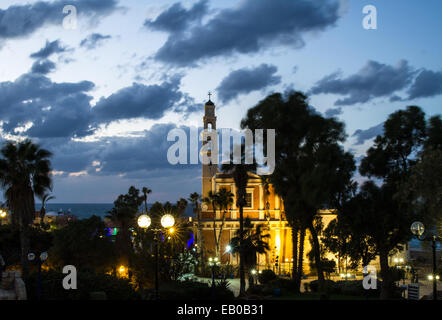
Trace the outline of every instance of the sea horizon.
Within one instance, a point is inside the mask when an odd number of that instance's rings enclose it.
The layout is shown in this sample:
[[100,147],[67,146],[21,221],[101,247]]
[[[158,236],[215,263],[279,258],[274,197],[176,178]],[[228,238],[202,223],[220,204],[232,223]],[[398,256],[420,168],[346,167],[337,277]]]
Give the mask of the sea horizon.
[[[74,215],[81,219],[90,217],[94,215],[104,218],[115,205],[112,203],[51,203],[45,203],[46,212],[49,213],[53,212],[57,213],[61,210],[65,214],[69,212]],[[185,214],[187,216],[191,216],[193,213],[193,209],[190,203],[187,207]],[[41,209],[41,203],[35,203],[35,210],[37,211]],[[148,206],[149,210],[153,204],[149,202]],[[140,206],[140,211],[144,209],[144,204]]]

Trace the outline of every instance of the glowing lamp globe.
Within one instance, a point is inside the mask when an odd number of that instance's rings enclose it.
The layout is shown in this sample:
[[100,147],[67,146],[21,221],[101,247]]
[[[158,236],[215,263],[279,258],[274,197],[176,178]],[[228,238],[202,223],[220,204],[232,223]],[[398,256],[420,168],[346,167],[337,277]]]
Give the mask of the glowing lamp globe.
[[47,252],[43,252],[42,254],[41,252],[40,259],[42,261],[46,261],[48,257],[48,253]]
[[417,222],[413,222],[410,228],[412,233],[417,236],[419,237],[420,236],[424,233],[425,229],[425,228],[422,222],[416,221]]
[[169,228],[173,226],[175,222],[175,221],[174,217],[170,214],[165,214],[161,219],[161,225],[165,228]]
[[148,228],[150,226],[151,222],[151,218],[147,215],[144,214],[140,216],[139,217],[137,221],[139,227],[144,228]]

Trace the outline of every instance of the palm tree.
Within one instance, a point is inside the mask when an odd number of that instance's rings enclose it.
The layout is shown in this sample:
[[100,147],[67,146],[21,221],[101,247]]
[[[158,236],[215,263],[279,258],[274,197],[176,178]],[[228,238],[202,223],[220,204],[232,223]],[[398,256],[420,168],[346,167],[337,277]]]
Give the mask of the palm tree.
[[[244,232],[241,237],[240,231],[237,231],[237,235],[231,239],[230,245],[232,249],[233,254],[239,254],[243,253],[244,259],[244,263],[247,268],[249,277],[249,288],[253,283],[253,277],[250,271],[256,267],[257,259],[257,254],[265,254],[269,249],[268,239],[270,236],[267,232],[268,226],[261,224],[257,225],[255,230],[249,218],[246,218],[244,225]],[[240,244],[242,238],[242,246]]]
[[200,208],[201,195],[196,192],[195,192],[191,194],[190,195],[188,199],[191,204],[192,204],[197,221],[197,241],[198,249],[200,260],[200,266],[203,267],[205,262],[203,254],[203,241],[202,234],[201,213],[201,206]]
[[124,265],[129,265],[129,258],[133,250],[130,228],[134,226],[135,220],[140,206],[143,202],[145,198],[139,193],[141,192],[132,185],[129,189],[127,194],[121,194],[114,202],[114,207],[107,213],[109,213],[106,217],[118,225],[119,229],[116,239],[116,247],[120,258],[120,262]]
[[51,189],[52,181],[50,174],[51,169],[50,162],[51,153],[28,140],[19,143],[9,142],[5,144],[1,150],[0,167],[0,180],[8,206],[11,211],[12,219],[13,224],[18,225],[20,230],[21,258],[22,271],[25,276],[28,272],[28,262],[27,257],[30,247],[29,231],[35,215],[35,210],[34,195],[38,196],[42,196],[46,191]]
[[[243,208],[247,205],[246,198],[246,190],[248,182],[249,176],[249,172],[254,172],[256,169],[256,163],[250,164],[246,164],[245,158],[246,158],[244,153],[241,153],[241,159],[240,163],[236,164],[233,163],[233,156],[231,153],[231,159],[230,163],[222,164],[222,171],[230,173],[233,177],[236,188],[236,204],[239,209],[240,216],[239,221],[240,228],[239,233],[240,237],[239,241],[239,245],[242,246],[242,239],[241,237],[244,233],[244,225]],[[240,250],[240,296],[245,296],[245,275],[244,264],[245,258],[242,250]],[[245,149],[241,145],[241,150]]]
[[46,212],[45,205],[49,200],[55,199],[55,196],[50,195],[50,193],[44,193],[43,195],[39,196],[42,202],[40,212],[39,211],[40,217],[40,221],[41,225],[43,225]]
[[144,187],[143,186],[142,191],[144,198],[145,209],[145,213],[148,214],[147,197],[148,194],[152,193],[152,190],[146,187]]
[[186,199],[182,198],[180,198],[176,205],[176,210],[179,217],[183,217],[185,213],[186,209],[188,205],[188,203]]
[[234,195],[229,191],[225,188],[221,188],[217,194],[217,203],[219,207],[219,209],[223,212],[221,225],[220,227],[219,234],[217,238],[216,247],[217,257],[218,255],[221,259],[220,254],[220,246],[222,234],[225,223],[226,214],[229,207],[233,202],[233,199]]
[[[216,212],[218,201],[218,194],[215,192],[211,191],[209,191],[208,196],[203,198],[202,201],[209,206],[210,205],[212,206],[213,210],[213,223],[214,239],[214,243],[217,244],[216,222]],[[218,253],[217,246],[215,246],[215,251],[216,249],[215,255],[218,256]]]

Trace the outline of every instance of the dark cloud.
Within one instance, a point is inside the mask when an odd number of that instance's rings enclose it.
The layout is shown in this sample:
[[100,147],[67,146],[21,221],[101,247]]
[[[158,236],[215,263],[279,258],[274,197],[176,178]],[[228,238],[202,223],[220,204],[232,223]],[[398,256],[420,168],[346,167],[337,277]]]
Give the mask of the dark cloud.
[[178,32],[188,27],[191,23],[195,22],[199,22],[203,16],[207,14],[208,8],[208,0],[204,0],[197,3],[191,8],[187,10],[178,2],[174,4],[168,9],[163,12],[154,20],[147,19],[144,23],[145,26],[152,29],[161,31],[174,32]]
[[63,19],[66,17],[63,13],[63,9],[67,4],[76,6],[78,17],[87,17],[96,22],[99,17],[108,15],[117,9],[117,0],[74,0],[67,2],[62,0],[48,2],[44,1],[38,1],[32,4],[18,5],[13,5],[4,10],[0,9],[0,42],[3,40],[28,36],[45,25],[58,25],[62,28]]
[[337,116],[342,114],[343,113],[342,108],[330,108],[325,111],[324,115],[329,118]]
[[338,73],[334,73],[317,82],[310,92],[312,94],[335,94],[349,97],[337,100],[334,104],[340,106],[351,105],[359,103],[366,103],[376,98],[389,96],[398,91],[405,89],[411,82],[415,73],[413,69],[409,65],[407,61],[401,60],[396,66],[392,66],[373,61],[368,61],[364,67],[354,74],[344,78]]
[[180,101],[183,95],[179,90],[180,80],[178,77],[158,85],[147,85],[136,83],[129,87],[124,88],[106,98],[101,98],[93,109],[94,116],[98,121],[105,122],[116,120],[137,118],[158,119],[162,117],[167,110],[172,110],[175,104]]
[[255,68],[244,68],[233,71],[226,77],[222,81],[217,89],[220,98],[223,103],[226,103],[236,98],[241,94],[249,93],[253,91],[264,89],[270,86],[278,84],[281,82],[281,77],[274,75],[277,71],[277,67],[272,65],[262,64]]
[[53,152],[52,165],[54,170],[57,171],[66,173],[66,175],[70,173],[91,170],[93,162],[98,160],[99,156],[106,146],[106,141],[94,141],[92,142],[76,141],[64,138],[45,138],[40,140],[41,146]]
[[32,58],[41,59],[45,59],[49,57],[54,54],[59,53],[66,52],[67,48],[63,46],[59,40],[56,40],[51,42],[47,41],[46,40],[46,44],[43,48],[36,52],[31,54],[30,57]]
[[418,98],[422,98],[431,97],[442,94],[442,71],[436,72],[429,70],[423,69],[418,75],[408,91],[409,96],[408,98],[409,100]]
[[32,73],[47,74],[54,70],[56,67],[55,63],[49,60],[45,59],[41,59],[34,62],[34,63],[32,66],[31,71]]
[[109,35],[104,35],[97,33],[92,33],[80,42],[80,47],[83,47],[89,50],[95,49],[96,48],[102,44],[105,40],[113,38]]
[[13,82],[8,81],[0,83],[0,107],[3,122],[2,127],[6,132],[13,133],[16,128],[27,125],[30,121],[34,125],[23,133],[33,137],[54,137],[74,135],[79,136],[83,136],[89,133],[89,122],[90,112],[89,101],[93,98],[86,94],[95,86],[92,82],[86,81],[75,83],[55,83],[41,73],[28,73],[19,77]]
[[55,67],[55,63],[47,60],[38,60],[34,63],[30,72],[22,75],[14,81],[0,82],[0,111],[2,115],[1,127],[6,133],[17,134],[34,138],[62,138],[83,137],[93,134],[100,125],[124,119],[144,118],[149,119],[159,119],[168,111],[172,110],[187,114],[199,110],[193,99],[179,90],[180,82],[180,77],[174,77],[160,84],[154,85],[147,85],[136,83],[129,87],[123,88],[106,98],[102,97],[94,107],[90,104],[93,98],[90,92],[95,86],[91,81],[83,81],[75,83],[58,83],[54,82],[44,75]]
[[[257,52],[272,45],[288,45],[299,47],[304,45],[303,35],[311,31],[322,31],[335,24],[339,17],[339,0],[325,0],[311,1],[301,0],[297,1],[277,0],[270,1],[266,0],[245,0],[238,6],[234,8],[221,10],[212,18],[204,24],[192,25],[178,32],[171,32],[167,41],[156,54],[155,59],[168,63],[182,66],[191,65],[200,60],[218,56],[224,56],[239,53],[244,54]],[[165,30],[171,30],[171,25],[180,25],[179,19],[177,23],[158,22],[158,26]],[[167,16],[167,11],[162,14]],[[176,8],[180,9],[177,4]]]
[[357,140],[354,145],[360,145],[364,144],[365,141],[373,138],[379,135],[383,134],[384,127],[384,123],[381,123],[377,125],[369,128],[365,130],[360,129],[355,131],[352,136],[357,138]]
[[394,102],[403,101],[404,99],[397,95],[392,95],[389,100],[390,102]]
[[131,172],[146,171],[153,171],[159,169],[173,169],[183,167],[181,166],[172,166],[167,159],[167,152],[172,143],[167,141],[167,136],[170,130],[177,127],[173,124],[156,124],[151,129],[144,132],[144,135],[138,138],[123,138],[113,139],[107,144],[106,148],[99,156],[99,160],[102,164],[100,174],[126,174]]
[[[173,170],[180,171],[184,169],[200,169],[200,165],[171,165],[167,159],[167,154],[169,147],[174,143],[167,141],[168,132],[178,127],[174,124],[169,123],[165,124],[155,124],[150,129],[140,133],[135,137],[109,137],[94,141],[87,142],[62,139],[58,138],[40,139],[44,147],[54,152],[53,167],[54,171],[62,171],[67,174],[75,172],[85,171],[92,175],[108,176],[109,175],[131,175],[134,179],[138,174],[138,178],[163,170]],[[189,138],[189,127],[179,127],[184,130]],[[187,152],[189,158],[189,144],[187,144]]]

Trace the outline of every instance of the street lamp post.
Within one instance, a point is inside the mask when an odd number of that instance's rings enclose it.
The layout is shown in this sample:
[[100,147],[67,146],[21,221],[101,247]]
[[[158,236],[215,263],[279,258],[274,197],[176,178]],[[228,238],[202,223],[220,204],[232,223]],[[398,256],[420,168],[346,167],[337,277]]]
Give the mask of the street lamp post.
[[29,253],[28,255],[28,259],[30,262],[34,261],[34,259],[38,266],[38,270],[37,287],[37,299],[40,300],[41,298],[41,267],[43,263],[47,260],[48,256],[47,252],[42,252],[38,258],[36,260],[36,255],[33,253]]
[[[155,281],[155,300],[159,300],[159,278],[158,274],[159,256],[159,239],[158,234],[166,229],[173,230],[171,229],[175,223],[174,217],[170,214],[166,214],[161,217],[161,226],[164,228],[156,228],[150,229],[154,232],[155,252],[155,261],[154,265]],[[137,222],[139,227],[146,230],[150,227],[151,223],[151,219],[148,215],[144,214],[139,216]]]
[[253,278],[254,285],[257,285],[257,275],[256,277],[257,271],[254,269],[251,270],[251,271]]
[[208,262],[210,267],[211,267],[212,275],[212,286],[211,284],[212,292],[212,298],[215,299],[215,267],[220,265],[220,263],[217,257],[213,258],[210,257]]
[[431,241],[432,243],[432,250],[433,266],[433,270],[432,275],[429,279],[433,281],[433,300],[437,300],[437,283],[438,277],[437,273],[436,246],[436,242],[442,240],[441,238],[436,236],[437,235],[429,235],[422,238],[420,237],[424,234],[425,228],[425,227],[422,222],[417,221],[412,223],[411,228],[410,228],[412,233],[416,236],[418,240],[423,241]]

